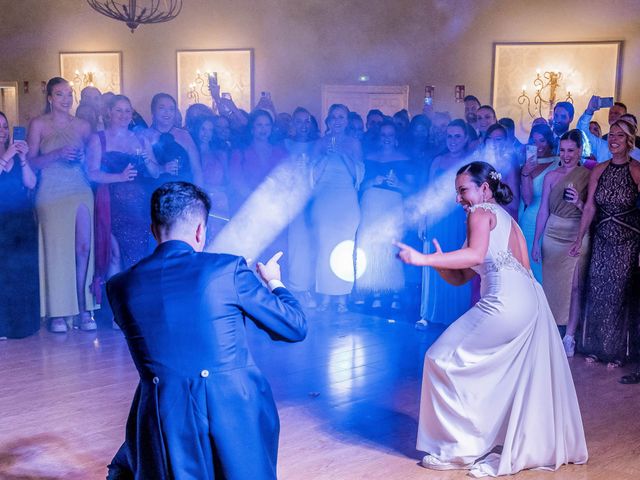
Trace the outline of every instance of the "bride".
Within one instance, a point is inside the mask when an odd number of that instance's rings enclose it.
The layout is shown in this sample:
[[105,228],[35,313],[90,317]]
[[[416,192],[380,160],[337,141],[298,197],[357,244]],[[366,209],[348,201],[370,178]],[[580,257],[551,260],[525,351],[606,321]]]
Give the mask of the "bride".
[[421,462],[424,467],[437,470],[466,469],[475,477],[512,474],[524,469],[536,468],[554,470],[566,463],[586,464],[588,457],[579,407],[571,374],[556,325],[541,286],[531,274],[526,242],[518,226],[501,206],[510,203],[512,192],[492,166],[484,162],[473,162],[458,170],[455,183],[458,201],[467,213],[467,241],[460,250],[444,253],[434,238],[436,253],[425,255],[399,242],[399,258],[407,264],[433,267],[449,284],[462,285],[478,273],[481,278],[481,300],[452,324],[427,351],[424,366],[417,449],[428,453]]

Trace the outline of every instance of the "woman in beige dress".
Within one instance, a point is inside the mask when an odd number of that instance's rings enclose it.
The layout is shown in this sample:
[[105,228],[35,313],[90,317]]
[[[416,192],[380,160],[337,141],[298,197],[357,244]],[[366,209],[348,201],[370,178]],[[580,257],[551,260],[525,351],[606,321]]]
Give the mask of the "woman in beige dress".
[[588,259],[589,236],[584,236],[580,255],[575,257],[567,255],[578,233],[587,192],[590,170],[580,165],[583,148],[583,135],[578,129],[564,133],[560,140],[560,167],[547,173],[544,178],[541,201],[537,217],[535,233],[532,249],[532,258],[536,261],[542,260],[543,287],[556,322],[561,327],[566,326],[566,332],[563,339],[565,351],[568,357],[574,356],[575,347],[574,337],[581,311],[581,298]]
[[73,98],[71,86],[65,79],[56,76],[47,83],[47,107],[44,114],[33,119],[29,127],[28,138],[30,162],[40,175],[35,201],[38,220],[40,289],[40,304],[41,316],[49,319],[51,332],[65,333],[77,316],[76,323],[80,329],[88,331],[95,330],[97,326],[91,312],[97,308],[90,287],[93,276],[93,194],[85,173],[84,148],[91,131],[89,123],[70,114]]

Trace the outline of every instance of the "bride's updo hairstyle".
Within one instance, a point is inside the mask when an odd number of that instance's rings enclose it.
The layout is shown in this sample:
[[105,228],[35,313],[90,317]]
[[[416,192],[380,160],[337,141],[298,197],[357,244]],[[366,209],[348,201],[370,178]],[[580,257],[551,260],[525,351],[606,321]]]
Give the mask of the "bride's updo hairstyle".
[[506,183],[502,182],[502,176],[493,166],[488,163],[481,161],[475,161],[466,165],[459,169],[456,175],[467,174],[476,185],[480,187],[483,183],[487,183],[492,192],[494,198],[499,205],[508,205],[513,199],[513,193],[511,189]]

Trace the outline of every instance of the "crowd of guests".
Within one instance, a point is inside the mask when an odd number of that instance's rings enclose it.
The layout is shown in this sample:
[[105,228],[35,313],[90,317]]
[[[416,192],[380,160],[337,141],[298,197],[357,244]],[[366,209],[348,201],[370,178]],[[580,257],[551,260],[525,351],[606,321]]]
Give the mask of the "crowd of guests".
[[[55,77],[48,82],[46,111],[30,123],[25,140],[12,138],[6,116],[0,114],[0,235],[10,254],[0,261],[0,337],[22,337],[37,331],[43,318],[51,332],[64,332],[73,327],[88,331],[97,329],[93,313],[100,305],[104,282],[115,273],[134,264],[153,249],[148,208],[151,191],[167,180],[186,180],[205,188],[213,204],[208,234],[210,245],[260,186],[279,168],[287,168],[307,184],[308,192],[272,245],[287,248],[286,280],[305,307],[344,313],[356,302],[373,309],[400,309],[411,275],[395,258],[393,239],[422,243],[425,252],[458,249],[467,237],[450,179],[461,165],[481,159],[494,165],[515,194],[507,209],[520,226],[528,242],[533,273],[544,289],[570,357],[576,348],[590,360],[617,366],[638,357],[638,267],[640,251],[640,211],[637,204],[640,179],[637,121],[619,101],[609,109],[609,134],[591,119],[601,102],[594,96],[573,130],[574,108],[570,102],[556,103],[551,119],[533,119],[526,145],[516,139],[513,119],[498,119],[494,109],[470,95],[464,99],[464,118],[453,118],[428,106],[412,118],[405,109],[390,116],[371,109],[364,119],[344,105],[332,105],[322,126],[308,110],[300,106],[291,113],[279,112],[266,91],[252,112],[243,111],[211,84],[212,105],[193,104],[182,115],[173,96],[162,92],[153,96],[148,124],[126,97],[85,87],[74,115],[72,88],[66,80]],[[447,284],[430,268],[421,277],[422,299],[417,329],[431,322],[449,324],[467,310],[480,292],[476,281],[457,289]],[[346,269],[336,267],[337,252],[346,251]]]

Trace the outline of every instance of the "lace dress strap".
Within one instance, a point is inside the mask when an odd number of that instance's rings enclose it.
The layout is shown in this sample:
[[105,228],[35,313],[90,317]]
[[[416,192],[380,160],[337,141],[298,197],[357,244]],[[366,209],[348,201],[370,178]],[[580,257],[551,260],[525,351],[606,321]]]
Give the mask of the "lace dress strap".
[[483,210],[488,211],[494,214],[497,214],[498,210],[498,206],[496,204],[485,202],[486,203],[482,203],[474,205],[470,207],[469,206],[468,212],[471,213],[475,212],[478,208],[482,208]]

